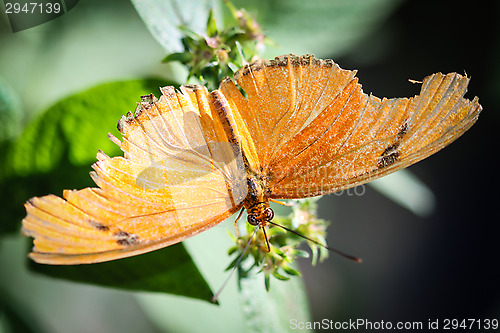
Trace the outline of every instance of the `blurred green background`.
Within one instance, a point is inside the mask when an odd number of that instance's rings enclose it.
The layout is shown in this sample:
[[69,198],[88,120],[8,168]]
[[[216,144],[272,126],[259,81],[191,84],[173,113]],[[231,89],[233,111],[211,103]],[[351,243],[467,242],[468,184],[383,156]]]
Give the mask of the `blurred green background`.
[[[408,79],[418,80],[434,72],[466,72],[471,78],[468,97],[478,96],[484,109],[477,123],[455,143],[410,169],[434,194],[435,210],[422,218],[367,186],[361,195],[329,195],[320,200],[320,217],[331,221],[328,240],[330,245],[364,259],[361,265],[333,256],[314,268],[306,258],[300,262],[313,319],[340,321],[363,318],[373,321],[426,321],[442,318],[500,318],[500,274],[497,267],[499,229],[496,206],[498,202],[498,139],[494,136],[499,125],[500,57],[500,4],[495,0],[463,4],[452,1],[357,0],[313,1],[241,1],[232,2],[255,14],[265,33],[279,45],[275,48],[267,48],[264,55],[268,58],[287,53],[311,53],[320,58],[332,58],[345,69],[356,69],[365,92],[388,97],[412,96],[419,91]],[[111,155],[117,153],[111,145],[102,147],[108,132],[113,132],[119,116],[134,108],[140,94],[131,97],[128,89],[136,83],[135,89],[158,94],[154,87],[173,83],[182,84],[186,73],[181,66],[160,64],[167,52],[152,36],[130,2],[84,0],[59,18],[34,28],[12,34],[6,15],[0,15],[0,159],[0,179],[2,206],[0,217],[0,331],[71,332],[189,332],[199,316],[205,331],[233,331],[241,329],[246,313],[239,303],[235,278],[221,297],[221,307],[178,296],[120,291],[48,278],[28,271],[26,258],[27,242],[17,234],[24,211],[22,203],[30,197],[52,193],[61,194],[62,189],[92,185],[88,173],[98,147]],[[186,245],[213,290],[220,286],[221,273],[230,260],[224,253],[232,242],[225,232],[231,229],[232,220],[189,240]],[[106,83],[103,101],[82,99],[79,105],[70,110],[60,100]],[[180,6],[191,4],[194,18],[197,10],[196,1],[172,1]],[[38,116],[49,107],[53,116],[40,121]],[[110,98],[118,99],[111,110],[104,104]],[[73,142],[84,142],[77,151],[71,150]],[[291,289],[301,282],[294,281],[286,286]],[[271,317],[275,314],[270,310],[262,315]],[[52,126],[63,118],[62,126]],[[401,196],[411,196],[402,189]]]

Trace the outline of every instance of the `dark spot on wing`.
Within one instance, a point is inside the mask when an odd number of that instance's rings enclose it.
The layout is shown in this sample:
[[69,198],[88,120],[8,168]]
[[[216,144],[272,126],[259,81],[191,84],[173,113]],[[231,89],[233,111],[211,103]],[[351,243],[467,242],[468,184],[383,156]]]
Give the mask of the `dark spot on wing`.
[[135,111],[135,117],[137,118],[143,111],[147,111],[158,101],[156,97],[152,94],[148,94],[150,95],[145,95],[141,96],[141,100],[138,104]]
[[[134,113],[133,113],[129,111],[126,115],[126,116],[121,118],[118,123],[117,126],[118,131],[123,134],[123,132],[122,132],[125,126],[126,125],[124,124],[129,125],[133,122],[135,118]],[[136,111],[136,113],[138,116],[137,112],[137,108]]]
[[399,156],[399,152],[395,151],[394,152],[390,154],[385,156],[381,156],[378,161],[377,165],[379,169],[382,168],[389,166],[393,164],[398,160]]
[[398,151],[399,146],[403,140],[404,136],[409,132],[409,128],[408,119],[406,119],[400,127],[396,136],[396,141],[392,144],[385,148],[385,149],[382,153],[378,159],[377,165],[378,169],[384,168],[393,164],[400,158],[400,154]]
[[138,235],[133,234],[123,231],[118,231],[113,234],[116,239],[117,237],[117,242],[119,245],[126,246],[134,245],[134,244],[138,243],[139,239]]
[[302,56],[298,56],[291,54],[287,55],[281,56],[275,58],[275,59],[263,61],[264,60],[259,60],[251,63],[245,66],[241,69],[235,74],[235,78],[237,81],[239,77],[248,75],[252,72],[256,72],[262,70],[264,66],[270,68],[285,67],[289,65],[296,67],[299,66],[307,66],[311,64],[316,65],[324,65],[327,67],[331,67],[333,63],[332,59],[323,61],[324,60],[317,59],[312,55],[307,54]]
[[172,86],[167,86],[160,88],[160,90],[164,96],[168,99],[175,97],[175,88]]
[[145,95],[141,96],[141,104],[152,104],[157,101],[154,95],[152,94],[148,94],[150,95]]
[[226,83],[232,80],[230,78],[226,76],[225,78],[224,76],[224,78],[221,83],[221,84]]
[[398,139],[401,139],[404,135],[408,133],[409,129],[409,126],[407,120],[406,120],[400,128],[398,133],[397,135]]
[[335,65],[334,61],[330,59],[325,59],[327,60],[321,60],[321,61],[323,65],[323,66],[328,67],[333,67]]
[[262,62],[263,61],[259,60],[246,65],[235,74],[235,77],[237,80],[239,75],[245,76],[248,75],[252,72],[256,72],[262,70]]
[[196,92],[197,91],[203,90],[204,87],[200,85],[195,84],[192,84],[188,85],[184,85],[184,88],[188,91]]
[[269,67],[284,67],[288,66],[290,56],[283,55],[285,56],[281,56],[277,57],[273,60],[268,61],[266,64]]
[[385,156],[390,154],[396,150],[398,148],[399,144],[400,143],[396,143],[394,144],[393,144],[387,147],[381,155],[381,156]]
[[97,222],[93,221],[89,221],[90,224],[96,229],[100,231],[108,231],[109,229],[109,227]]
[[[137,117],[139,117],[141,113],[145,110],[149,110],[158,100],[153,94],[148,94],[150,95],[145,95],[141,96],[141,101],[137,104],[136,108],[133,113],[129,111],[126,116],[121,118],[118,123],[117,126],[118,131],[123,134],[123,130],[126,125],[131,125]],[[171,88],[175,95],[174,87],[165,87],[159,89],[163,90],[170,91],[170,90],[166,88]]]
[[400,155],[397,149],[399,145],[399,142],[396,143],[391,145],[386,148],[383,153],[379,157],[377,165],[379,169],[382,168],[389,166],[393,164],[399,159],[399,155]]

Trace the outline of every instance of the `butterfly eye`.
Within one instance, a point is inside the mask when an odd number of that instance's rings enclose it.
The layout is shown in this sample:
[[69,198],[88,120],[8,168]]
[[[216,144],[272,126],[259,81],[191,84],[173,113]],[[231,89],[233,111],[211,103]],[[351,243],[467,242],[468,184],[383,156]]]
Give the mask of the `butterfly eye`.
[[254,215],[249,214],[247,217],[247,219],[248,223],[254,226],[258,225],[259,223],[257,219]]
[[274,215],[274,211],[269,207],[265,209],[264,213],[266,217],[266,218],[268,221],[273,219]]

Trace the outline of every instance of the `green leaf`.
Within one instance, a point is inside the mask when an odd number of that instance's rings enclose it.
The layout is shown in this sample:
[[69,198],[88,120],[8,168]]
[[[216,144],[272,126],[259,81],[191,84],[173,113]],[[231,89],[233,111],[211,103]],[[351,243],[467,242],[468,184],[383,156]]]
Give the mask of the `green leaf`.
[[264,274],[258,275],[250,275],[246,278],[241,280],[240,284],[241,288],[240,292],[243,312],[245,320],[246,332],[290,332],[290,319],[296,319],[299,321],[306,321],[310,320],[307,300],[302,279],[295,277],[289,279],[285,277],[281,277],[288,281],[273,280],[268,293],[264,281]]
[[265,274],[265,278],[264,276],[265,281],[263,282],[265,282],[265,286],[266,292],[269,292],[270,290],[270,276],[269,274]]
[[21,128],[23,115],[20,100],[8,83],[0,77],[0,142],[13,138],[19,133]]
[[90,166],[74,166],[66,163],[62,163],[50,172],[23,177],[13,176],[0,180],[0,187],[7,190],[0,192],[0,199],[5,206],[0,217],[0,236],[10,233],[19,232],[21,220],[26,214],[23,204],[32,196],[53,193],[60,194],[64,188],[82,188],[94,185],[89,176]]
[[[270,291],[266,293],[265,284],[265,274],[256,274],[259,268],[254,268],[247,276],[238,282],[236,274],[232,275],[229,281],[220,295],[219,306],[211,306],[205,302],[200,302],[191,299],[175,297],[161,297],[157,295],[138,295],[138,301],[162,331],[169,332],[189,332],[198,331],[202,322],[204,332],[290,332],[290,319],[296,319],[303,322],[311,320],[308,307],[308,303],[302,279],[294,277],[287,281],[282,281],[272,278]],[[185,241],[185,246],[214,291],[219,289],[230,273],[223,271],[230,260],[227,256],[226,251],[234,242],[226,235],[226,230],[234,231],[233,223],[235,216],[217,226]],[[249,260],[242,269],[248,269],[253,261]],[[196,320],[193,320],[192,314],[196,314]],[[164,309],[169,309],[167,314]]]
[[[273,57],[281,54],[294,53],[299,54],[312,53],[319,57],[332,56],[339,56],[347,53],[351,47],[374,32],[376,26],[381,24],[403,0],[379,0],[361,1],[327,0],[304,1],[300,0],[275,1],[259,0],[232,0],[236,8],[243,7],[250,13],[258,13],[257,18],[265,31],[267,36],[276,41],[279,46],[273,49],[268,48],[264,58]],[[373,53],[378,45],[374,46],[368,53]]]
[[280,274],[276,271],[274,271],[273,274],[273,276],[279,280],[286,281],[290,279],[289,277],[284,276]]
[[282,268],[287,274],[294,276],[299,276],[301,275],[300,272],[286,265],[283,265]]
[[182,244],[177,244],[160,250],[137,256],[98,264],[66,266],[42,265],[30,261],[30,269],[35,272],[54,277],[74,281],[129,290],[140,291],[161,292],[185,296],[210,301],[213,293]]
[[18,302],[7,294],[4,290],[0,289],[0,332],[26,332],[24,333],[38,332],[41,325],[41,323],[35,315],[25,306],[23,306]]
[[40,115],[37,119],[27,126],[21,135],[8,150],[6,164],[0,165],[0,168],[5,168],[4,177],[9,175],[24,176],[49,172],[55,169],[65,161],[72,165],[87,165],[96,160],[96,153],[99,148],[109,155],[120,153],[119,148],[106,137],[108,132],[120,137],[116,127],[119,118],[130,110],[134,110],[141,95],[152,93],[159,94],[159,87],[171,84],[164,81],[153,79],[122,81],[99,85],[81,93],[75,94],[56,103]]
[[202,35],[205,33],[210,10],[214,10],[217,13],[220,7],[220,1],[216,0],[172,0],[168,1],[160,0],[131,0],[138,13],[154,37],[167,52],[182,52],[184,48],[181,41],[184,35],[179,29],[180,25],[188,28],[198,34]]
[[213,10],[210,10],[208,19],[207,24],[206,32],[209,37],[211,37],[217,34],[217,27],[215,19],[213,15]]
[[188,54],[184,52],[180,53],[172,53],[166,56],[162,61],[162,63],[172,62],[173,61],[177,61],[182,63],[185,64],[191,61],[193,57],[191,54]]
[[[436,205],[436,199],[434,193],[421,181],[407,169],[404,169],[369,183],[369,185],[390,199],[412,212],[416,215],[422,217],[427,217],[434,212]],[[365,189],[361,187],[359,191],[357,191],[358,187],[353,189],[355,195],[360,195],[364,194]]]

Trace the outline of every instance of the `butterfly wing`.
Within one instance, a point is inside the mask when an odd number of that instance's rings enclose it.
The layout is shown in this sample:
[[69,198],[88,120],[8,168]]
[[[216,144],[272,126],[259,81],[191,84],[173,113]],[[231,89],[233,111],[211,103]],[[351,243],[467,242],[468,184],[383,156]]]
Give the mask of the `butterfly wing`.
[[246,66],[235,74],[235,78],[238,85],[247,94],[246,99],[232,80],[224,80],[219,89],[227,99],[233,110],[242,117],[254,144],[257,155],[264,172],[270,165],[276,153],[310,123],[326,107],[331,103],[332,97],[338,95],[344,88],[354,78],[355,72],[340,69],[332,60],[321,61],[311,56],[298,57],[292,55],[278,57],[271,61],[258,60]]
[[456,139],[475,122],[481,110],[477,97],[471,101],[464,98],[469,79],[456,73],[444,75],[439,72],[424,79],[420,94],[411,98],[382,99],[364,94],[354,72],[343,70],[331,61],[318,60],[310,56],[299,57],[291,55],[277,58],[271,61],[257,61],[241,69],[236,76],[238,84],[248,96],[243,97],[232,82],[224,81],[220,89],[243,116],[246,124],[252,134],[261,164],[261,168],[267,177],[270,196],[274,198],[301,198],[330,193],[365,183],[415,163],[438,151]]
[[110,158],[100,151],[91,176],[98,187],[64,191],[63,198],[52,195],[32,198],[26,204],[27,215],[23,221],[22,232],[34,238],[34,247],[30,257],[39,263],[56,264],[75,264],[92,263],[111,260],[147,252],[173,244],[213,226],[237,211],[246,195],[246,186],[241,186],[242,158],[235,155],[214,112],[210,96],[203,86],[189,86],[176,93],[172,87],[162,88],[162,97],[158,100],[152,96],[144,96],[136,111],[136,116],[131,113],[121,119],[118,126],[124,141],[109,136],[124,152],[124,157]]

